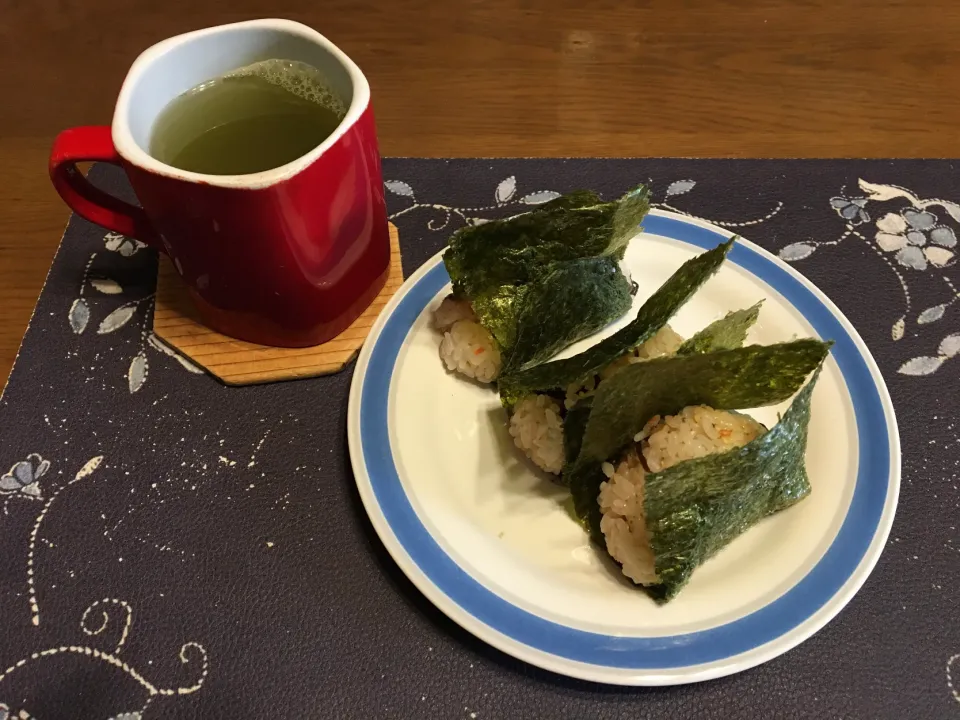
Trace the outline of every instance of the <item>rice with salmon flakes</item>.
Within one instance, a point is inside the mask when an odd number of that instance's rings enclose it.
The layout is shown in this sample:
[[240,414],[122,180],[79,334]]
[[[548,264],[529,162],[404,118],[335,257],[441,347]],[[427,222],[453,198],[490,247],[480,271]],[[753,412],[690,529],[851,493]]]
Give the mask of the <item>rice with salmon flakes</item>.
[[739,413],[715,410],[704,405],[685,407],[680,413],[657,420],[643,441],[643,455],[650,472],[659,472],[682,460],[694,459],[744,446],[764,432],[763,427],[750,417]]
[[449,330],[445,331],[440,346],[440,355],[448,370],[454,371],[484,383],[493,382],[499,374],[501,363],[501,355],[491,334],[478,323],[468,320],[459,320],[452,325]]
[[501,354],[496,342],[489,332],[478,322],[469,301],[455,298],[451,295],[445,298],[435,311],[433,319],[434,326],[444,334],[439,347],[440,356],[448,370],[459,373],[484,383],[493,382],[499,374],[501,365]]
[[638,584],[649,585],[658,583],[654,555],[646,525],[644,507],[644,487],[646,472],[659,472],[681,462],[741,447],[763,434],[764,427],[748,416],[698,405],[684,408],[675,415],[662,418],[655,416],[635,439],[639,441],[629,448],[617,464],[603,463],[603,470],[608,479],[600,485],[599,501],[602,515],[600,526],[609,554],[620,563],[624,574]]

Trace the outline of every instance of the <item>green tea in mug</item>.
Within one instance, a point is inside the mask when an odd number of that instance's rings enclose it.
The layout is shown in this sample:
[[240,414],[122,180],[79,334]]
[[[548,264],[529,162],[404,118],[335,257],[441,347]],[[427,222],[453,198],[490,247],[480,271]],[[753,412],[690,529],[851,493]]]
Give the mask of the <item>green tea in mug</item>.
[[319,70],[307,64],[290,60],[270,59],[238,69],[197,86],[175,98],[162,110],[153,127],[150,148],[151,154],[160,161],[183,170],[216,175],[250,174],[276,168],[303,156],[332,134],[346,114],[344,102],[328,85]]

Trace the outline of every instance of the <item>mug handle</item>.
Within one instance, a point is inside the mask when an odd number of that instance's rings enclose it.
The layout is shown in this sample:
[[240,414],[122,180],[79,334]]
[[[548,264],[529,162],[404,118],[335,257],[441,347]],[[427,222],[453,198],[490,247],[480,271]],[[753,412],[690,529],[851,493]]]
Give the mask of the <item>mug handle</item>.
[[145,212],[140,208],[117,198],[92,185],[77,167],[77,162],[96,161],[121,166],[120,157],[114,146],[110,126],[81,126],[62,131],[55,139],[49,161],[49,173],[55,188],[67,205],[80,216],[107,229],[141,241],[158,249],[163,250],[155,235]]

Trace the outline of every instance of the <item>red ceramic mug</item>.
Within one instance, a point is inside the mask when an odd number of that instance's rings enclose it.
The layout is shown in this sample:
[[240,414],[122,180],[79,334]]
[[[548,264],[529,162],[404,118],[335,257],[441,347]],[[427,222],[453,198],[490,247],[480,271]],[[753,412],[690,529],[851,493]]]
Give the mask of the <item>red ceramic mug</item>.
[[[168,39],[146,50],[133,64],[121,89],[111,126],[79,127],[64,131],[56,138],[50,158],[50,175],[57,190],[74,212],[105,228],[137,239],[168,254],[194,300],[204,323],[222,333],[258,344],[293,347],[317,345],[339,334],[365,310],[385,284],[389,267],[390,249],[380,161],[368,84],[360,69],[340,50],[312,28],[287,20],[258,20],[205,29]],[[281,167],[249,175],[208,175],[180,170],[152,158],[148,149],[153,122],[169,101],[188,89],[237,68],[272,57],[302,61],[320,69],[349,109],[335,133],[307,154]],[[75,166],[81,160],[114,163],[124,168],[141,207],[124,202],[92,186]]]

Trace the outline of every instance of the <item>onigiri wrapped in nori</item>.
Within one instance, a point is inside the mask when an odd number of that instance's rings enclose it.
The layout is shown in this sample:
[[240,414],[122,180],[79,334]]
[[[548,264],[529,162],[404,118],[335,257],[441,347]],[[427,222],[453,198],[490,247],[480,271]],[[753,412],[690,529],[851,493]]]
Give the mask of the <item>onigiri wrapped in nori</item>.
[[[509,426],[516,445],[541,469],[559,475],[572,448],[564,441],[567,422],[576,423],[584,408],[574,409],[577,404],[593,395],[601,383],[626,366],[659,357],[740,346],[759,314],[759,304],[747,309],[729,313],[686,341],[665,322],[718,268],[730,246],[726,243],[685,263],[665,284],[646,301],[631,324],[601,344],[606,346],[600,360],[587,367],[578,361],[581,356],[546,364],[554,369],[552,376],[537,367],[532,370],[549,379],[538,388],[547,392],[518,393],[530,372],[506,376],[500,387],[510,413]],[[558,419],[562,421],[559,433],[555,428]]]
[[[685,341],[669,324],[660,329],[653,337],[619,357],[590,378],[573,382],[567,386],[562,403],[547,394],[532,393],[523,397],[515,406],[509,417],[509,428],[516,444],[541,470],[560,475],[568,449],[564,440],[567,423],[575,424],[579,413],[586,412],[586,408],[575,409],[578,403],[591,397],[603,381],[628,365],[656,358],[702,351],[706,348],[720,349],[740,347],[749,329],[757,319],[760,303],[750,308],[730,313]],[[532,408],[549,409],[548,413],[542,410],[531,412]],[[552,426],[560,422],[559,432]]]
[[[810,492],[804,461],[811,392],[831,344],[808,338],[767,346],[742,346],[758,316],[761,304],[729,313],[685,341],[666,322],[722,264],[732,241],[687,261],[640,309],[635,320],[579,355],[503,372],[497,382],[515,443],[542,469],[560,475],[571,490],[577,515],[593,538],[618,562],[623,572],[659,602],[669,601],[685,584],[696,567],[760,519],[794,504]],[[796,396],[781,421],[769,430],[739,410],[775,404]]]
[[[588,383],[578,382],[569,385],[562,402],[547,394],[541,393],[532,393],[523,397],[514,407],[509,418],[509,430],[517,447],[542,470],[558,475],[562,472],[565,456],[564,433],[564,421],[569,410],[581,399],[593,394],[599,382],[592,380]],[[647,342],[630,351],[600,372],[600,378],[608,377],[627,364],[675,353],[684,340],[667,325]]]
[[625,313],[630,308],[632,287],[618,266],[627,244],[649,209],[647,190],[642,185],[615,202],[603,203],[594,192],[578,192],[560,197],[524,215],[461,229],[451,239],[443,259],[454,289],[435,311],[434,325],[442,334],[440,355],[447,368],[482,382],[492,382],[504,371],[516,371],[541,363],[578,340],[591,335]]
[[452,295],[445,298],[434,313],[434,327],[442,333],[440,348],[440,356],[449,371],[454,371],[484,383],[493,382],[500,372],[502,361],[499,347],[489,332],[478,321],[469,302],[464,299],[456,299]]
[[[794,504],[811,492],[804,462],[811,393],[830,344],[808,339],[768,346],[758,346],[650,360],[647,364],[624,369],[600,387],[591,404],[578,455],[568,473],[577,513],[593,537],[621,566],[623,572],[660,602],[670,600],[683,587],[696,567],[760,519]],[[773,404],[792,396],[812,371],[814,375],[793,401],[781,420],[769,431],[748,416],[732,410]]]
[[734,242],[732,238],[713,249],[688,260],[655,292],[643,303],[634,320],[590,348],[574,356],[533,365],[507,368],[498,382],[502,404],[509,410],[524,396],[533,393],[564,391],[572,384],[587,382],[597,377],[602,370],[654,337],[686,301],[718,270]]
[[678,463],[744,446],[765,432],[764,427],[748,416],[701,406],[688,406],[675,415],[662,418],[654,416],[637,439],[624,453],[617,464],[606,462],[600,466],[607,480],[601,483],[598,499],[601,513],[600,526],[608,553],[621,565],[624,574],[638,584],[653,586],[659,583],[649,529],[646,524],[645,497],[645,482],[648,474],[663,471]]

